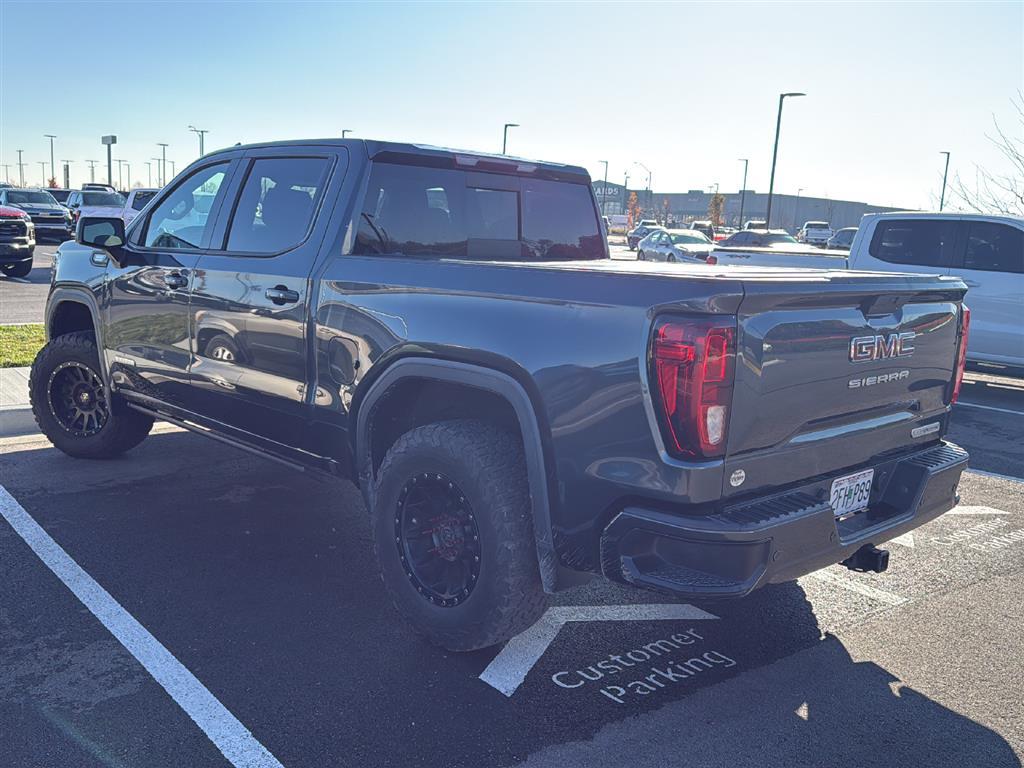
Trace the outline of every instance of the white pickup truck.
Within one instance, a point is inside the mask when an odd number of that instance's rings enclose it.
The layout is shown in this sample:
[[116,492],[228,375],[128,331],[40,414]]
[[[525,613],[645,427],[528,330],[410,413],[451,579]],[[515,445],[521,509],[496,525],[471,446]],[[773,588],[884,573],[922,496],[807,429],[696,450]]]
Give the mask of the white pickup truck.
[[972,311],[968,357],[970,361],[1024,367],[1024,218],[992,215],[905,212],[865,215],[847,254],[841,251],[818,251],[776,248],[716,248],[713,253],[720,265],[750,265],[826,269],[849,269],[892,272],[930,273],[960,276],[969,287],[966,302]]

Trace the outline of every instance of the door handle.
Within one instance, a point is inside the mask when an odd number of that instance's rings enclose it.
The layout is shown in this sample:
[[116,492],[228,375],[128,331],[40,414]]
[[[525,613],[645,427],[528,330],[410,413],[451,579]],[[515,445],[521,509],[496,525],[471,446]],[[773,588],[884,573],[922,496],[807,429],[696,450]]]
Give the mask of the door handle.
[[290,303],[297,303],[299,300],[299,293],[284,286],[280,285],[266,290],[265,296],[274,303],[278,305],[282,305]]
[[170,289],[178,289],[186,287],[188,284],[188,279],[186,275],[176,272],[171,272],[165,276],[165,285]]

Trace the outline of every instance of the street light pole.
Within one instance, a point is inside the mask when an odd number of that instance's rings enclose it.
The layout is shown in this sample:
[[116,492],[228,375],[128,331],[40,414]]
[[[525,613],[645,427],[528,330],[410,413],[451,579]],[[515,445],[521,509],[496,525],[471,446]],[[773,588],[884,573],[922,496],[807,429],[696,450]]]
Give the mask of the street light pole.
[[127,181],[127,185],[126,189],[131,191],[131,174],[130,163],[127,161],[123,161],[126,168]]
[[165,185],[164,184],[160,171],[161,171],[160,164],[160,157],[151,157],[151,160],[156,164],[157,174],[157,186],[161,187]]
[[166,185],[166,149],[168,145],[167,143],[157,143],[157,146],[160,146],[162,150],[162,156],[161,160],[162,164],[161,171],[161,178]]
[[771,217],[772,203],[779,137],[781,125],[781,118],[784,99],[787,97],[801,97],[806,95],[805,93],[795,92],[788,92],[779,95],[778,111],[772,163],[765,225],[767,230],[771,228]]
[[352,132],[352,129],[343,129],[341,132],[343,140],[345,138],[348,133]]
[[946,157],[942,188],[940,200],[940,212],[944,209],[944,201],[950,156],[950,152],[946,151],[940,151],[940,154],[944,154]]
[[64,188],[70,188],[70,164],[74,161],[70,160],[61,160],[64,167]]
[[19,178],[20,181],[19,186],[23,187],[25,186],[24,177],[24,164],[22,161],[22,155],[24,150],[18,148],[17,152],[18,156]]
[[793,230],[796,231],[797,227],[799,208],[800,195],[805,188],[798,188],[795,204],[793,219]]
[[152,188],[151,162],[147,161],[143,164],[145,164],[147,168],[147,186]]
[[738,159],[744,163],[744,169],[743,180],[741,188],[741,203],[738,229],[743,229],[743,220],[745,201],[745,191],[747,183],[748,159]]
[[606,214],[607,213],[605,209],[607,194],[608,162],[603,160],[598,163],[603,163],[605,168],[604,179],[604,183],[602,188],[601,203],[601,214]]
[[171,165],[171,175],[172,179],[173,179],[176,173],[175,168],[175,161],[171,160],[168,161]]
[[11,164],[2,164],[4,169],[4,174],[5,182],[10,183],[10,179],[9,170]]
[[200,157],[203,157],[205,155],[204,144],[204,135],[209,132],[209,129],[199,129],[189,124],[188,129],[193,132],[194,132],[198,135],[199,141],[199,149]]
[[95,168],[98,162],[99,161],[93,160],[86,160],[90,167],[90,182],[95,182]]
[[646,166],[641,163],[634,161],[634,164],[643,169],[647,174],[646,197],[649,208],[653,209],[652,172]]
[[47,187],[46,178],[46,161],[36,161],[41,165],[43,178],[43,182],[41,186],[45,189]]
[[50,139],[50,148],[51,160],[50,162],[52,178],[54,178],[54,182],[56,183],[56,174],[54,160],[54,139],[57,137],[54,135],[47,134],[43,136]]
[[502,155],[507,154],[507,132],[510,127],[520,127],[519,124],[505,123],[503,130],[503,136]]

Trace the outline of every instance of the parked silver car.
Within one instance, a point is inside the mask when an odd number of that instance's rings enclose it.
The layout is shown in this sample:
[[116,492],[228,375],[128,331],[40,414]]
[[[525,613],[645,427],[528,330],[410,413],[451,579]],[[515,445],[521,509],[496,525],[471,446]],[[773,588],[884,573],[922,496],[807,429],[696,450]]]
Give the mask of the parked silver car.
[[849,250],[858,228],[856,227],[849,227],[837,230],[833,235],[826,243],[826,248],[831,249],[836,249]]
[[714,244],[701,232],[691,229],[672,229],[670,230],[655,230],[638,243],[638,260],[677,262],[692,262],[715,263],[709,260]]

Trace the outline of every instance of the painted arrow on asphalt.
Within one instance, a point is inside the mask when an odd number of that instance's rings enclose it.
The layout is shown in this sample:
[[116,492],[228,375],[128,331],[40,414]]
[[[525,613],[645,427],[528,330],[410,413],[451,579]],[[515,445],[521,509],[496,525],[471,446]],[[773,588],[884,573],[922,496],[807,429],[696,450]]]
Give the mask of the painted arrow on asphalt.
[[641,604],[635,605],[553,606],[530,628],[508,641],[499,653],[479,676],[482,681],[490,685],[508,697],[512,696],[557,636],[563,625],[569,622],[678,620],[713,620],[719,617],[688,604]]

